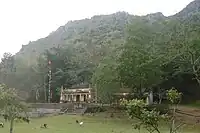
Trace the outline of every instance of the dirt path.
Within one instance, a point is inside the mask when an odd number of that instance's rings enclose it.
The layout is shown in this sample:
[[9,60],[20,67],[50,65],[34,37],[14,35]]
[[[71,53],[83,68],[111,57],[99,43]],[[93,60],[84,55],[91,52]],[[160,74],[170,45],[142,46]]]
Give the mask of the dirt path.
[[200,125],[200,108],[191,107],[185,106],[179,106],[178,108],[177,115],[177,119],[180,119],[178,120],[183,121],[189,124],[196,124]]
[[191,107],[185,106],[179,106],[178,109],[179,110],[182,112],[188,113],[197,117],[199,116],[200,118],[200,108]]

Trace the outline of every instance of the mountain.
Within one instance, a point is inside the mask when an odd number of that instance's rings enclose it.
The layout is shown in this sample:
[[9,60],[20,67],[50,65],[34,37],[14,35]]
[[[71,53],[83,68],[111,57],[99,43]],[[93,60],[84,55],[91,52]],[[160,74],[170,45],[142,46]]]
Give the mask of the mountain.
[[[39,39],[36,41],[30,42],[26,45],[23,45],[20,51],[15,55],[16,57],[24,60],[30,64],[35,63],[38,56],[46,50],[48,50],[54,47],[71,47],[76,48],[78,53],[79,53],[81,49],[85,49],[92,57],[96,58],[90,60],[99,60],[105,55],[110,53],[110,49],[115,46],[123,43],[125,35],[125,29],[126,25],[138,17],[138,16],[131,15],[125,12],[118,12],[110,15],[104,15],[94,16],[90,19],[86,19],[73,21],[69,21],[67,24],[60,27],[55,31],[48,35],[47,37]],[[166,18],[162,13],[157,13],[155,14],[150,14],[146,16],[142,16],[152,20],[157,20]]]
[[200,0],[195,0],[186,7],[181,11],[173,16],[167,18],[161,13],[157,13],[151,14],[144,16],[137,16],[131,15],[125,12],[119,12],[109,15],[102,15],[94,16],[89,19],[78,20],[74,21],[70,21],[66,24],[60,27],[55,31],[48,35],[47,37],[39,39],[36,41],[30,42],[26,45],[23,45],[21,49],[15,56],[16,58],[24,60],[27,64],[34,64],[37,60],[38,56],[44,52],[54,47],[73,47],[78,55],[82,50],[89,55],[91,61],[95,61],[97,63],[106,55],[110,53],[115,46],[118,45],[123,44],[125,36],[125,28],[127,24],[133,21],[139,17],[147,18],[152,23],[156,21],[166,20],[171,18],[175,19],[179,19],[190,20],[192,18],[188,18],[193,14],[197,14],[200,10]]
[[[20,51],[14,56],[16,59],[14,63],[12,62],[16,67],[14,72],[9,72],[13,69],[2,71],[2,76],[0,72],[0,81],[18,89],[22,90],[34,97],[39,88],[42,95],[45,91],[44,90],[47,86],[48,79],[47,75],[48,71],[47,60],[43,58],[37,58],[47,50],[53,50],[56,53],[47,53],[48,59],[52,61],[51,69],[53,75],[52,77],[53,81],[51,85],[55,92],[57,92],[56,88],[66,84],[69,85],[78,84],[88,82],[90,83],[95,70],[96,66],[100,66],[104,69],[105,64],[116,64],[116,60],[121,54],[120,48],[124,46],[124,41],[129,37],[128,32],[134,32],[136,36],[140,36],[141,38],[157,35],[157,33],[162,36],[156,36],[156,43],[160,45],[164,49],[172,40],[174,45],[178,47],[180,42],[185,39],[192,38],[195,36],[199,36],[199,27],[200,21],[199,0],[197,0],[192,2],[185,8],[181,11],[173,16],[167,17],[160,13],[149,14],[144,16],[137,16],[131,15],[125,12],[119,12],[108,15],[101,15],[95,16],[89,19],[70,21],[66,24],[60,27],[55,31],[51,33],[46,37],[30,42],[26,45],[23,45]],[[186,38],[181,38],[179,33],[184,33],[188,33]],[[143,42],[143,43],[148,45],[151,40]],[[113,65],[109,66],[109,70],[113,69]],[[61,49],[57,47],[65,47],[65,49]],[[126,28],[128,23],[132,24]],[[112,73],[108,73],[108,75],[112,75]],[[145,25],[141,24],[145,22]],[[3,76],[7,74],[7,77]]]
[[76,47],[94,47],[94,45],[96,49],[103,49],[103,45],[106,44],[104,43],[109,44],[112,40],[117,39],[123,40],[124,36],[124,28],[128,21],[134,18],[134,16],[132,16],[125,12],[120,12],[109,15],[105,15],[95,16],[90,19],[86,19],[73,21],[69,21],[66,25],[60,27],[55,31],[50,34],[46,37],[40,39],[36,41],[30,42],[26,45],[23,45],[21,49],[16,55],[16,57],[24,58],[29,60],[30,59],[34,59],[46,50],[50,49],[51,48],[60,46],[63,47],[67,46]]
[[175,17],[182,18],[186,18],[196,13],[199,13],[200,11],[200,0],[196,0],[192,2],[187,5],[183,10],[178,13],[173,16]]

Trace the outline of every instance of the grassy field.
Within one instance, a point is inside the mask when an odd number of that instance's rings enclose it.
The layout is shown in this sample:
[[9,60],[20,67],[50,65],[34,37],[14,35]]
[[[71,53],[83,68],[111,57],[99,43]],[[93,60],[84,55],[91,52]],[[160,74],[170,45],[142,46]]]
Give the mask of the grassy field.
[[[110,118],[105,116],[105,114],[100,114],[97,116],[72,116],[66,115],[50,117],[43,118],[37,119],[32,119],[30,124],[24,123],[15,123],[14,129],[14,133],[138,133],[138,131],[133,129],[133,126],[132,126],[130,121],[126,119],[116,118]],[[199,133],[200,130],[194,130],[194,128],[191,129],[191,127],[187,127],[182,133]],[[4,128],[0,128],[0,133],[9,133],[9,123],[5,123],[5,127]],[[44,124],[42,123],[47,123],[48,125],[48,129],[44,129],[40,128],[41,124]],[[84,123],[82,127],[75,123],[76,120],[83,121]],[[161,133],[168,133],[165,129],[167,128],[163,128],[163,132]],[[141,131],[141,133],[146,133],[145,131]]]

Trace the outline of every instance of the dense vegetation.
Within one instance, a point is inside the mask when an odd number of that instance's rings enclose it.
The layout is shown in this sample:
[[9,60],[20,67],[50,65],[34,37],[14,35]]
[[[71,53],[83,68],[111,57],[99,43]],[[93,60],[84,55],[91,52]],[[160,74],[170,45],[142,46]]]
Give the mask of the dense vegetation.
[[[133,91],[139,92],[137,94],[142,95],[144,91],[154,90],[167,89],[173,86],[179,89],[184,95],[184,99],[196,99],[200,91],[200,44],[200,2],[197,0],[188,5],[186,8],[174,16],[166,17],[160,13],[152,14],[145,16],[133,16],[123,12],[119,12],[111,15],[99,16],[95,16],[90,19],[70,22],[60,28],[46,37],[22,46],[22,49],[15,55],[5,53],[1,63],[0,76],[0,82],[7,84],[10,87],[14,87],[18,89],[24,97],[29,94],[29,100],[33,100],[44,101],[48,86],[48,71],[50,66],[52,71],[52,80],[51,87],[53,92],[52,97],[54,102],[59,101],[59,88],[62,86],[69,88],[75,85],[84,83],[91,84],[98,89],[99,99],[105,102],[112,100],[112,93],[120,91],[120,88],[129,88]],[[51,65],[47,65],[50,60]]]

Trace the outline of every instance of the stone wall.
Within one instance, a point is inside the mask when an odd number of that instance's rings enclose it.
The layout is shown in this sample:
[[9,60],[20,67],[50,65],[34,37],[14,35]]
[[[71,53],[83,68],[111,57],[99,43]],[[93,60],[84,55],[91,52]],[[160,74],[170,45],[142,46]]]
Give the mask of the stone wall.
[[64,110],[68,108],[68,113],[74,113],[76,114],[84,111],[89,107],[93,107],[100,106],[100,104],[88,103],[29,103],[30,107],[31,108],[33,109],[29,112],[29,116],[32,117],[42,117],[46,116],[59,115],[61,113],[63,113],[63,108]]
[[42,108],[38,108],[36,109],[32,109],[32,111],[28,112],[28,116],[32,118],[37,117],[41,117],[50,116],[59,115],[60,111],[60,109],[48,109]]
[[73,106],[73,104],[71,103],[32,103],[29,105],[33,108],[40,108],[53,109],[68,108],[74,107]]
[[[39,108],[54,109],[59,109],[65,107],[63,108],[68,108],[73,107],[79,105],[81,105],[85,107],[85,106],[90,107],[101,106],[101,104],[95,103],[29,103],[29,105],[33,108]],[[109,104],[105,104],[102,106],[110,106]]]
[[93,106],[98,106],[96,104],[88,103],[29,103],[30,107],[33,108],[39,108],[54,109],[68,108],[72,108],[76,106],[80,106],[80,105],[84,107]]

